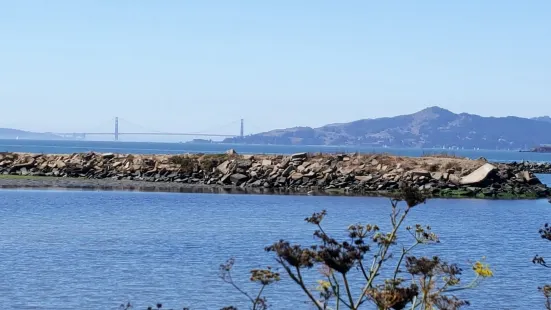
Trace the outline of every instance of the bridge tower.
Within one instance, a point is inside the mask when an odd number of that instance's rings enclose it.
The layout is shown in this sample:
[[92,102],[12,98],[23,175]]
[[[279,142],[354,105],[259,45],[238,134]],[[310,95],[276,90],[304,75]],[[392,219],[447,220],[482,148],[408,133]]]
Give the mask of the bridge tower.
[[115,117],[115,126],[114,137],[115,141],[118,141],[119,139],[119,124],[118,117]]
[[240,138],[243,139],[244,137],[244,119],[241,119],[240,134]]

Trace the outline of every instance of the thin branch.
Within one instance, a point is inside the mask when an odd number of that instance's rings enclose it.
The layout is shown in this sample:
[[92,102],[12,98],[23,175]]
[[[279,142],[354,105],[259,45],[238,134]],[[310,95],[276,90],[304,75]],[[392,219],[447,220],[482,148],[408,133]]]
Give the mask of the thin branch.
[[366,271],[363,265],[363,264],[362,260],[359,260],[359,264],[360,270],[361,270],[363,275],[367,282],[368,280],[369,282],[369,276],[368,276]]
[[266,284],[263,284],[254,302],[253,306],[253,310],[256,310],[257,305],[263,291],[266,286]]
[[[372,275],[363,290],[361,295],[355,305],[354,309],[357,309],[366,295],[368,289],[372,287],[375,276],[377,274],[390,247],[390,243],[382,247],[381,255],[378,264],[376,264],[375,269],[370,274]],[[393,229],[389,237],[389,240],[392,241],[396,234],[399,227],[400,227],[408,213],[411,208],[407,207],[402,215],[396,225],[394,225]],[[393,208],[393,213],[395,213],[397,203],[392,202]]]
[[404,248],[403,247],[401,256],[395,269],[394,274],[393,280],[396,280],[399,269],[402,262],[404,258],[412,249],[420,243],[418,242],[417,242],[407,249]]
[[[342,276],[345,288],[350,304],[350,305],[354,305],[354,301],[351,293],[350,286],[346,277],[346,274],[344,273],[342,273]],[[352,309],[357,309],[355,308],[354,308]]]
[[[316,300],[309,290],[306,287],[303,281],[299,267],[295,267],[297,273],[297,277],[296,278],[293,273],[293,276],[295,281],[302,289],[314,304],[318,310],[324,310],[322,305],[320,304],[318,300]],[[290,269],[288,269],[288,274],[290,271]]]
[[[330,278],[329,276],[328,279],[331,284],[333,282],[335,287],[333,287],[333,283],[332,286],[333,292],[335,295],[337,299],[336,309],[338,310],[339,308],[339,303],[342,302],[346,307],[350,308],[351,306],[341,297],[340,290],[340,286],[338,281],[334,273],[332,273]],[[332,277],[332,282],[331,280]],[[336,287],[336,291],[335,289]]]
[[245,296],[254,304],[255,302],[250,295],[237,286],[233,280],[232,276],[230,271],[227,272],[229,280],[222,279],[225,280],[223,281],[230,284],[238,291]]

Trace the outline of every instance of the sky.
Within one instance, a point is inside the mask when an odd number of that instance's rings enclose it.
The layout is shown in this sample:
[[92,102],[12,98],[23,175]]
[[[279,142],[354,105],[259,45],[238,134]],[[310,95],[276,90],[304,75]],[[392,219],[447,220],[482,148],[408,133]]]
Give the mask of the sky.
[[529,116],[551,115],[551,1],[470,0],[456,1],[359,1],[289,0],[269,1],[247,0],[233,1],[51,0],[0,0],[0,126],[34,131],[67,132],[112,130],[114,117],[121,117],[121,130],[142,130],[239,134],[239,119],[245,119],[245,134],[296,126],[310,126],[411,113],[435,105],[457,112],[466,112],[488,116]]

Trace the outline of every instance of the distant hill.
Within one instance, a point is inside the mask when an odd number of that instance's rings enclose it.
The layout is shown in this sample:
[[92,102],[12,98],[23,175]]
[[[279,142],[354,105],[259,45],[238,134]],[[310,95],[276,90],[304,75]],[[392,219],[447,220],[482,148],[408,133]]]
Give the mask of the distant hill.
[[21,139],[44,140],[54,140],[63,139],[62,137],[54,134],[46,133],[38,133],[19,130],[15,129],[7,128],[0,128],[0,139]]
[[360,145],[398,147],[454,147],[496,149],[523,149],[545,144],[551,144],[551,118],[543,117],[531,119],[510,116],[506,117],[485,117],[465,113],[457,114],[436,106],[425,109],[413,114],[373,119],[365,119],[347,123],[326,125],[318,128],[298,127],[274,130],[239,138],[227,139],[223,142],[238,142],[250,144],[317,145]]
[[547,116],[543,116],[541,117],[536,117],[531,119],[534,120],[535,120],[547,122],[551,123],[551,117]]

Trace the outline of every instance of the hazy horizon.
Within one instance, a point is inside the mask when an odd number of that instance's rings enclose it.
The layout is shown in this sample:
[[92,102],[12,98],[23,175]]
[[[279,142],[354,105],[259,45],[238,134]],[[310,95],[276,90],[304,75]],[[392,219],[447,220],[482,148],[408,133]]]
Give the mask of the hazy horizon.
[[246,134],[297,126],[319,127],[326,124],[414,113],[427,107],[438,106],[459,114],[463,112],[485,116],[537,117],[551,114],[549,90],[551,65],[549,36],[551,25],[548,15],[551,3],[546,1],[523,3],[507,1],[422,2],[379,3],[314,1],[266,3],[244,1],[237,5],[219,1],[198,2],[99,1],[7,2],[0,6],[0,56],[3,73],[0,77],[0,99],[4,116],[0,121],[0,127],[40,132],[112,131],[114,116],[128,121],[127,130],[145,130],[168,132],[212,132],[238,135],[240,118],[246,119]]

